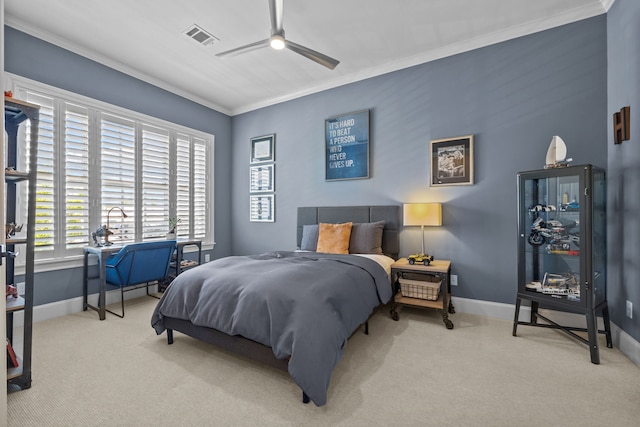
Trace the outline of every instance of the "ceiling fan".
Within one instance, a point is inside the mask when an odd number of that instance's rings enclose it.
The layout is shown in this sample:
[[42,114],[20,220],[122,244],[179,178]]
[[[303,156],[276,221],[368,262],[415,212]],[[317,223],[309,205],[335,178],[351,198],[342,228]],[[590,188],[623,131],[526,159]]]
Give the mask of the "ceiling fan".
[[279,50],[286,48],[332,70],[339,64],[339,61],[328,56],[298,44],[286,39],[282,21],[284,0],[269,0],[269,5],[271,21],[271,37],[267,39],[219,53],[216,56],[222,57],[227,56],[233,56],[244,53],[264,47],[270,46],[274,49]]

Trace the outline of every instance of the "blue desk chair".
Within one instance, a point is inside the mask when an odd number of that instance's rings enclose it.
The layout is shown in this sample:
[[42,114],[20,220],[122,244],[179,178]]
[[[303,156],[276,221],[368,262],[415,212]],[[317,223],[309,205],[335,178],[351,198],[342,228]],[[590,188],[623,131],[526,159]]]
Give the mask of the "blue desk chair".
[[129,244],[125,246],[106,260],[106,281],[107,285],[121,288],[121,297],[122,315],[106,309],[111,313],[119,317],[124,318],[124,292],[146,287],[147,296],[157,297],[149,293],[149,286],[167,278],[169,265],[176,247],[176,240],[165,240],[161,241],[144,242]]

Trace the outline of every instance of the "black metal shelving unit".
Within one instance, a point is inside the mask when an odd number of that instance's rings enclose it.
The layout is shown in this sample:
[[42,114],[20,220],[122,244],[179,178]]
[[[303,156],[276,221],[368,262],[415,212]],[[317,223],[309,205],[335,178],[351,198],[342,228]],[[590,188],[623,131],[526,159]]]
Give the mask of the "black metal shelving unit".
[[[6,263],[6,284],[15,284],[15,254],[23,246],[25,253],[25,273],[24,277],[25,287],[24,297],[7,299],[6,326],[6,335],[10,343],[14,344],[14,315],[22,310],[24,317],[21,348],[14,348],[20,364],[16,367],[7,367],[8,391],[24,390],[31,387],[32,375],[31,369],[32,347],[32,334],[34,291],[35,212],[35,203],[37,168],[37,151],[39,112],[39,106],[5,96],[5,129],[8,135],[6,153],[5,176],[6,190],[5,195],[6,223],[16,223],[18,186],[28,184],[28,199],[26,225],[26,238],[13,238],[7,235],[6,250],[1,254]],[[18,157],[18,132],[21,126],[28,121],[30,125],[30,133],[28,167],[28,172],[19,170]]]

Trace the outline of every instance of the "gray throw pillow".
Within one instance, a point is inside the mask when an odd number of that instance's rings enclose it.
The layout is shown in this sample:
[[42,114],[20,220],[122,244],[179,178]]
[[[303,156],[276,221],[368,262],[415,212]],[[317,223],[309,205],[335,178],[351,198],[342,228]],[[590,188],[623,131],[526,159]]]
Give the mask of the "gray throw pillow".
[[300,250],[308,251],[316,251],[317,247],[318,238],[319,232],[319,227],[317,223],[312,225],[303,225],[303,231]]
[[382,238],[385,221],[377,221],[379,222],[367,223],[353,223],[352,227],[350,240],[349,253],[356,254],[382,254]]

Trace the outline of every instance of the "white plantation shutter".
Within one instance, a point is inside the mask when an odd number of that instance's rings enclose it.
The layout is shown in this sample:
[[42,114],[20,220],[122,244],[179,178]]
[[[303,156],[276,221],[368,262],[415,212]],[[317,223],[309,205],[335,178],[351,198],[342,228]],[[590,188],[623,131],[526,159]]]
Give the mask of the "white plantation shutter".
[[[135,149],[135,122],[124,118],[103,114],[101,122],[100,153],[102,224],[109,224],[111,229],[116,231],[110,240],[119,243],[131,242],[135,240],[135,203],[136,199],[135,172],[136,168]],[[112,208],[122,208],[128,217],[124,219],[121,210]]]
[[67,103],[65,114],[65,144],[64,155],[65,173],[64,177],[65,187],[65,198],[64,202],[65,218],[65,244],[67,249],[79,248],[85,246],[89,243],[90,230],[89,225],[89,118],[87,108]]
[[[27,96],[27,101],[41,106],[39,118],[38,133],[36,199],[35,250],[40,251],[53,249],[55,234],[55,213],[54,209],[55,197],[55,172],[54,139],[55,134],[54,115],[54,99],[41,94],[29,92]],[[27,127],[26,141],[30,142],[30,126]],[[26,197],[26,185],[25,190],[24,216],[26,219]],[[28,159],[30,148],[27,142],[27,152],[24,159]],[[24,170],[28,170],[28,165],[25,165]]]
[[208,146],[204,140],[197,138],[193,138],[193,148],[194,154],[193,159],[193,186],[192,184],[193,196],[192,214],[193,220],[193,237],[199,239],[204,239],[207,234],[208,228],[207,219],[210,217],[207,203],[209,191],[208,186],[208,161],[209,156],[207,148]]
[[[210,161],[212,138],[200,132],[117,108],[40,84],[22,83],[14,85],[16,97],[41,106],[38,133],[36,211],[36,259],[54,260],[81,254],[84,246],[92,243],[91,232],[107,222],[108,212],[110,228],[115,234],[109,238],[115,244],[166,237],[171,216],[179,218],[178,238],[201,239],[205,244],[213,242],[210,227],[213,216],[209,208],[212,193],[209,185]],[[20,129],[17,170],[27,171],[29,125]],[[26,223],[27,185],[19,186],[17,224]],[[128,217],[124,218],[119,208],[123,209]]]
[[148,239],[164,237],[168,231],[169,207],[169,131],[148,125],[143,125],[142,130],[142,192],[141,196],[142,204],[142,239]]
[[176,218],[180,219],[177,229],[178,237],[189,237],[191,226],[191,207],[192,203],[191,186],[191,174],[192,150],[189,136],[181,134],[177,134],[176,171]]

